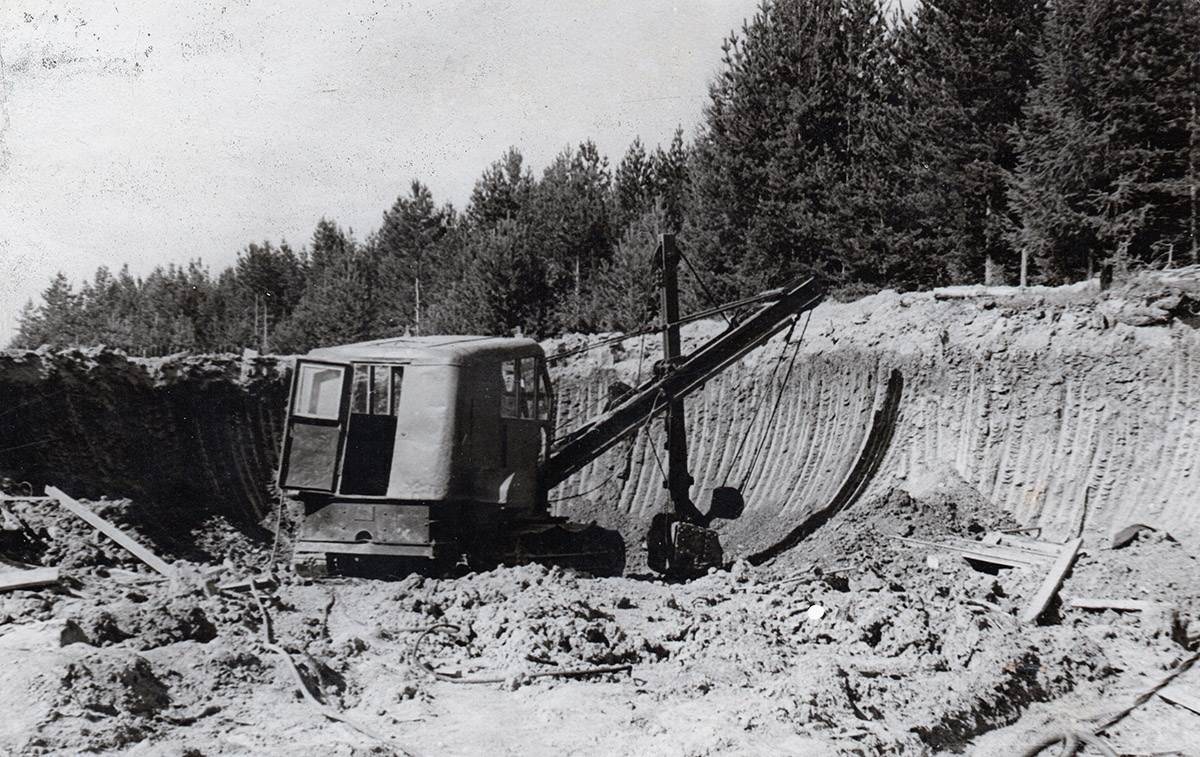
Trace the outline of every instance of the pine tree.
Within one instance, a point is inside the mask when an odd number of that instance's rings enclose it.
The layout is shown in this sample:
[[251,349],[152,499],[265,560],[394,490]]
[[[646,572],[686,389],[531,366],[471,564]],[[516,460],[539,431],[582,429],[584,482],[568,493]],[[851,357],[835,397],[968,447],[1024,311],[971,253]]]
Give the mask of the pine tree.
[[482,229],[494,229],[500,221],[518,219],[527,209],[534,183],[532,176],[523,169],[523,156],[517,148],[511,147],[502,158],[489,166],[475,185],[466,212],[466,220],[472,227]]
[[615,229],[622,229],[648,209],[653,189],[652,164],[639,137],[635,137],[613,174],[613,209],[611,217]]
[[1029,117],[1020,132],[1019,165],[1010,184],[1009,197],[1020,218],[1009,238],[1028,251],[1038,280],[1061,282],[1091,274],[1097,266],[1173,261],[1194,255],[1196,160],[1196,105],[1200,90],[1200,6],[1193,0],[1137,0],[1133,2],[1064,0],[1052,6],[1038,60],[1041,81],[1030,97]]
[[408,197],[400,197],[384,215],[382,226],[371,238],[368,246],[376,267],[379,311],[376,315],[375,331],[385,335],[398,334],[409,328],[419,334],[422,330],[422,302],[426,310],[431,299],[442,296],[450,274],[454,272],[449,259],[454,252],[445,243],[456,220],[453,207],[436,207],[429,189],[419,181],[413,180]]
[[591,326],[582,302],[595,268],[608,256],[611,246],[609,211],[611,180],[606,160],[591,141],[586,141],[574,150],[564,150],[551,162],[534,188],[527,215],[529,243],[535,245],[540,267],[545,271],[553,324],[546,324],[555,330],[586,330]]
[[309,262],[304,292],[290,315],[274,332],[275,350],[289,352],[304,352],[316,347],[361,341],[374,336],[375,308],[375,271],[369,256],[355,241],[350,231],[344,231],[331,221],[322,219],[316,227],[307,256]]
[[[847,242],[846,225],[868,228],[869,247],[878,246],[876,229],[888,220],[864,215],[856,205],[867,195],[862,183],[877,174],[862,170],[869,158],[887,153],[867,139],[889,80],[882,68],[891,56],[889,30],[881,6],[873,0],[766,0],[752,21],[725,43],[724,68],[710,88],[710,97],[691,168],[690,214],[685,233],[731,296],[761,289],[800,274],[815,275],[836,282],[848,282],[870,267],[871,249]],[[886,124],[874,124],[875,134],[889,135]]]
[[615,244],[612,254],[600,265],[587,295],[587,307],[595,331],[635,331],[650,325],[657,311],[657,297],[656,274],[653,263],[657,243],[656,236],[643,230],[657,227],[661,222],[652,211],[647,211],[641,218],[628,223],[620,240]]
[[39,306],[27,305],[20,316],[17,333],[12,346],[17,349],[36,349],[42,345],[57,348],[86,345],[86,328],[81,299],[64,273],[58,272],[41,296],[42,302]]
[[1036,83],[1035,48],[1040,38],[1046,6],[1045,0],[926,0],[904,24],[898,42],[900,60],[913,77],[915,86],[910,94],[913,116],[925,129],[915,135],[918,148],[914,167],[930,166],[937,177],[938,190],[940,251],[953,281],[982,282],[986,274],[1015,276],[1017,256],[1004,235],[1011,219],[1006,190],[1006,177],[1016,166],[1014,130],[1023,120],[1029,89]]
[[498,221],[493,228],[485,231],[475,230],[466,240],[465,255],[468,261],[463,277],[450,287],[448,296],[436,304],[432,316],[439,323],[452,325],[455,332],[491,335],[510,335],[517,332],[539,336],[549,332],[550,299],[544,270],[529,237],[529,226],[510,218]]
[[[253,346],[264,351],[272,349],[270,332],[286,320],[296,306],[305,287],[305,272],[303,263],[285,241],[277,248],[268,241],[258,244],[252,243],[239,253],[235,267],[237,293],[235,297],[244,327],[236,341],[245,346]],[[334,224],[322,219],[314,235],[313,249],[321,251],[316,255],[329,255],[334,260],[345,254],[343,237]]]
[[649,161],[650,182],[653,188],[651,194],[652,203],[641,207],[642,213],[661,207],[663,227],[660,233],[678,233],[683,225],[683,219],[687,212],[686,202],[687,196],[686,190],[689,179],[688,163],[690,158],[688,149],[684,143],[682,127],[677,127],[667,151],[657,146]]

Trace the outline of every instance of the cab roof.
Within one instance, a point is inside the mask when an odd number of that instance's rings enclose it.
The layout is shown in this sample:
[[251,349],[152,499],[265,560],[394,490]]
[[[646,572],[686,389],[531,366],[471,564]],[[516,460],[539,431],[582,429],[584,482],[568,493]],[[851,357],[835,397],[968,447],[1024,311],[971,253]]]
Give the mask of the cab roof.
[[401,362],[411,364],[442,365],[459,365],[475,361],[498,361],[531,356],[544,357],[544,351],[536,341],[528,338],[510,338],[466,335],[436,335],[415,337],[395,337],[363,342],[315,349],[306,354],[306,358],[336,362]]

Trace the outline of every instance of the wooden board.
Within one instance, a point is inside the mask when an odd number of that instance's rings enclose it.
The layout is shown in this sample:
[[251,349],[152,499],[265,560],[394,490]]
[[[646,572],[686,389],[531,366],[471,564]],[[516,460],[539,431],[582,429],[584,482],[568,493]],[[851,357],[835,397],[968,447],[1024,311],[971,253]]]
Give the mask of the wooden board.
[[1065,577],[1077,556],[1082,544],[1082,538],[1077,538],[1063,545],[1058,558],[1051,567],[1041,586],[1021,617],[1022,623],[1033,623],[1046,609],[1060,588]]
[[56,583],[60,580],[60,573],[58,567],[50,567],[28,570],[8,571],[0,572],[0,591],[39,587]]
[[1166,701],[1176,705],[1181,706],[1195,713],[1200,714],[1200,693],[1196,690],[1177,685],[1165,687],[1157,695]]
[[1033,553],[1051,561],[1057,557],[1062,545],[1008,534],[999,534],[998,544],[1011,548]]
[[1009,567],[1023,567],[1036,564],[1045,560],[1043,556],[1011,548],[988,545],[981,542],[963,539],[957,539],[940,542],[936,542],[897,536],[903,542],[914,545],[957,552],[968,559]]
[[165,576],[175,579],[175,572],[171,566],[148,549],[135,541],[117,527],[104,519],[80,503],[54,487],[47,486],[46,491],[58,501],[61,506],[84,520],[140,559],[153,569]]
[[1139,600],[1110,599],[1082,597],[1076,597],[1066,602],[1069,607],[1082,609],[1103,610],[1110,609],[1124,611],[1147,611],[1155,608],[1159,603],[1149,601]]

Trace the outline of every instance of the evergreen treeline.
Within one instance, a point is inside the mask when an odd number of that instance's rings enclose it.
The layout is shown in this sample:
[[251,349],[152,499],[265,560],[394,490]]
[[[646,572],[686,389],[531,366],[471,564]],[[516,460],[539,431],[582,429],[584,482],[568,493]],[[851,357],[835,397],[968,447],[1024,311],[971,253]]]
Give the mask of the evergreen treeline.
[[636,138],[614,169],[589,140],[564,151],[536,176],[514,147],[483,171],[464,211],[438,202],[415,180],[364,240],[324,219],[298,253],[285,243],[249,244],[232,267],[214,276],[199,263],[157,269],[144,279],[102,268],[77,292],[61,274],[22,316],[14,346],[105,344],[139,354],[255,348],[282,352],[403,333],[550,333],[636,329],[654,317],[652,254],[658,232],[677,232],[687,264],[681,274],[693,303],[746,295],[801,275],[815,275],[844,294],[962,283],[1065,283],[1114,267],[1200,263],[1200,0],[926,0],[912,16],[888,18],[878,0],[764,0],[757,14],[724,43],[724,59],[694,141],[687,145],[680,130],[668,147],[649,149]]

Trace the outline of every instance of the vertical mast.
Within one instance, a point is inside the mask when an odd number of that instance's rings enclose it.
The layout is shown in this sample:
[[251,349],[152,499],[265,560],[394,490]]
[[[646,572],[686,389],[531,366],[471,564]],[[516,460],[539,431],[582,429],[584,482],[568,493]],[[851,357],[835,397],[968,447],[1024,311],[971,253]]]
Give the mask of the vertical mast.
[[[669,490],[675,513],[683,520],[694,523],[700,522],[702,516],[690,499],[689,492],[693,480],[688,471],[684,400],[668,396],[663,398],[668,404],[665,420],[668,465],[667,476],[664,486]],[[660,234],[657,261],[661,278],[660,323],[663,335],[664,371],[671,371],[681,359],[680,325],[677,269],[680,255],[673,234]]]

